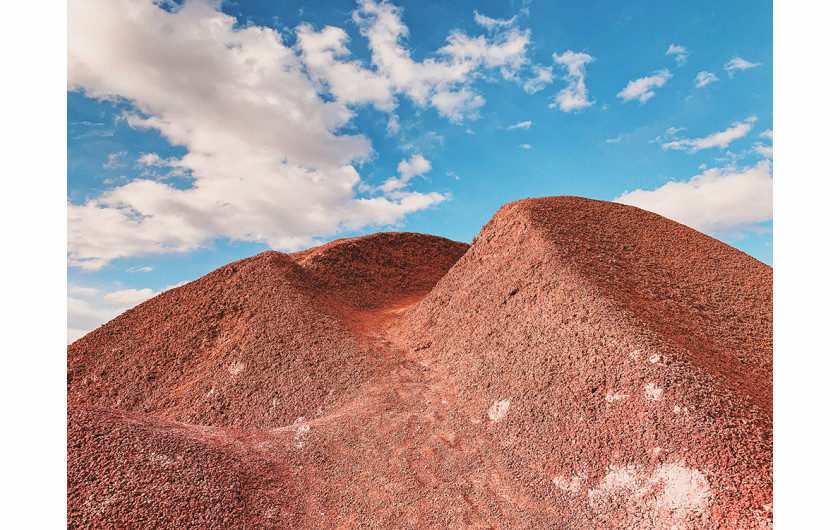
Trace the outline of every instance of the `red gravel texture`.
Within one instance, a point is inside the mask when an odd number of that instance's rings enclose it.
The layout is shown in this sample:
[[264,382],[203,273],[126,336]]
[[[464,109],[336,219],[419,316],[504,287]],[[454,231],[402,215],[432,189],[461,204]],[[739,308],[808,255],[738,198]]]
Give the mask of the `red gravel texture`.
[[156,296],[91,333],[68,347],[68,528],[411,528],[701,529],[772,528],[772,269],[741,252],[689,228],[635,207],[571,197],[520,200],[502,207],[469,246],[434,236],[394,232],[341,240],[295,254],[268,252],[227,265],[196,281]]

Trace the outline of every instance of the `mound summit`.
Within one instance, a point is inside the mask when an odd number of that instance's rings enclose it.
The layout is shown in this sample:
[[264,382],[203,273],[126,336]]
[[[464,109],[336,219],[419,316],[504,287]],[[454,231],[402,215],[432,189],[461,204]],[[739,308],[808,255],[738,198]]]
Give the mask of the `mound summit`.
[[731,247],[680,224],[631,206],[572,197],[518,200],[501,208],[470,245],[416,233],[386,233],[341,240],[293,254],[267,252],[235,262],[141,304],[68,346],[68,527],[75,528],[733,528],[772,528],[772,268]]

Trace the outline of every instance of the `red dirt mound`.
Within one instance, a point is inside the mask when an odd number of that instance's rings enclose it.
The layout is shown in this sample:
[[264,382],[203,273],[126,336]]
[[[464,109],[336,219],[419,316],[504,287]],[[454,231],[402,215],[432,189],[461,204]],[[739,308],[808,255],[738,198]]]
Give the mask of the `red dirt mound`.
[[417,301],[428,293],[453,264],[468,248],[467,244],[454,242],[443,238],[419,234],[390,232],[349,239],[340,239],[324,245],[289,255],[307,271],[313,285],[339,299],[348,307],[367,312],[404,306]]
[[[403,303],[404,296],[417,297],[427,292],[468,247],[439,237],[411,234],[385,234],[335,242],[291,256],[269,251],[222,267],[200,279],[148,300],[72,344],[68,349],[68,394],[70,401],[151,414],[170,419],[200,424],[243,428],[279,426],[332,409],[350,390],[386,368],[375,344],[354,330],[356,307],[380,307]],[[365,273],[357,272],[360,247],[371,264]],[[354,299],[353,284],[366,281],[368,286]],[[339,273],[354,272],[345,279],[332,280],[332,268]]]
[[567,528],[650,528],[763,527],[772,502],[772,269],[739,251],[677,223],[633,207],[569,197],[524,200],[504,206],[485,227],[466,254],[426,298],[409,311],[395,329],[406,337],[406,347],[453,375],[458,394],[455,412],[465,418],[498,417],[480,431],[466,423],[475,437],[485,436],[508,468],[520,474],[530,504],[555,506]]
[[68,354],[68,522],[71,527],[136,525],[148,517],[148,527],[313,528],[772,528],[772,270],[734,249],[676,223],[630,206],[566,197],[520,201],[502,207],[470,246],[430,236],[391,233],[338,241],[295,254],[266,253],[228,265],[199,280],[149,300],[70,346]]

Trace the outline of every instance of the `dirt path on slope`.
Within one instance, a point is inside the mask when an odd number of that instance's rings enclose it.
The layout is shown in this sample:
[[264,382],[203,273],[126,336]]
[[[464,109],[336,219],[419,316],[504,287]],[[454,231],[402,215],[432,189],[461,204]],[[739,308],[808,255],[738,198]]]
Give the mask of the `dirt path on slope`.
[[558,521],[552,508],[534,502],[494,453],[487,436],[503,418],[490,419],[487,405],[465,398],[455,385],[454,379],[421,349],[410,351],[398,339],[399,315],[423,297],[415,297],[378,310],[356,313],[352,319],[356,329],[369,342],[372,353],[382,359],[383,374],[366,383],[350,398],[327,415],[311,419],[303,418],[293,425],[272,430],[286,439],[286,445],[305,480],[306,504],[311,508],[304,526],[316,528],[391,527],[422,528],[503,528],[532,526],[551,527],[547,520]]

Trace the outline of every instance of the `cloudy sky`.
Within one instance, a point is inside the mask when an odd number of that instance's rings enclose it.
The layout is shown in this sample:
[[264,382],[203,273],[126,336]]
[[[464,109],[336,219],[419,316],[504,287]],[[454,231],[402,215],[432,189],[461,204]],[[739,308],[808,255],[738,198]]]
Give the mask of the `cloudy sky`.
[[320,2],[118,0],[73,0],[67,4],[67,196],[68,342],[158,292],[195,279],[226,263],[269,249],[295,251],[337,238],[388,230],[423,232],[469,242],[502,204],[526,197],[572,195],[631,204],[660,213],[720,239],[772,265],[773,248],[773,105],[772,2],[766,1],[613,2],[603,5],[534,0],[478,2],[348,0]]

